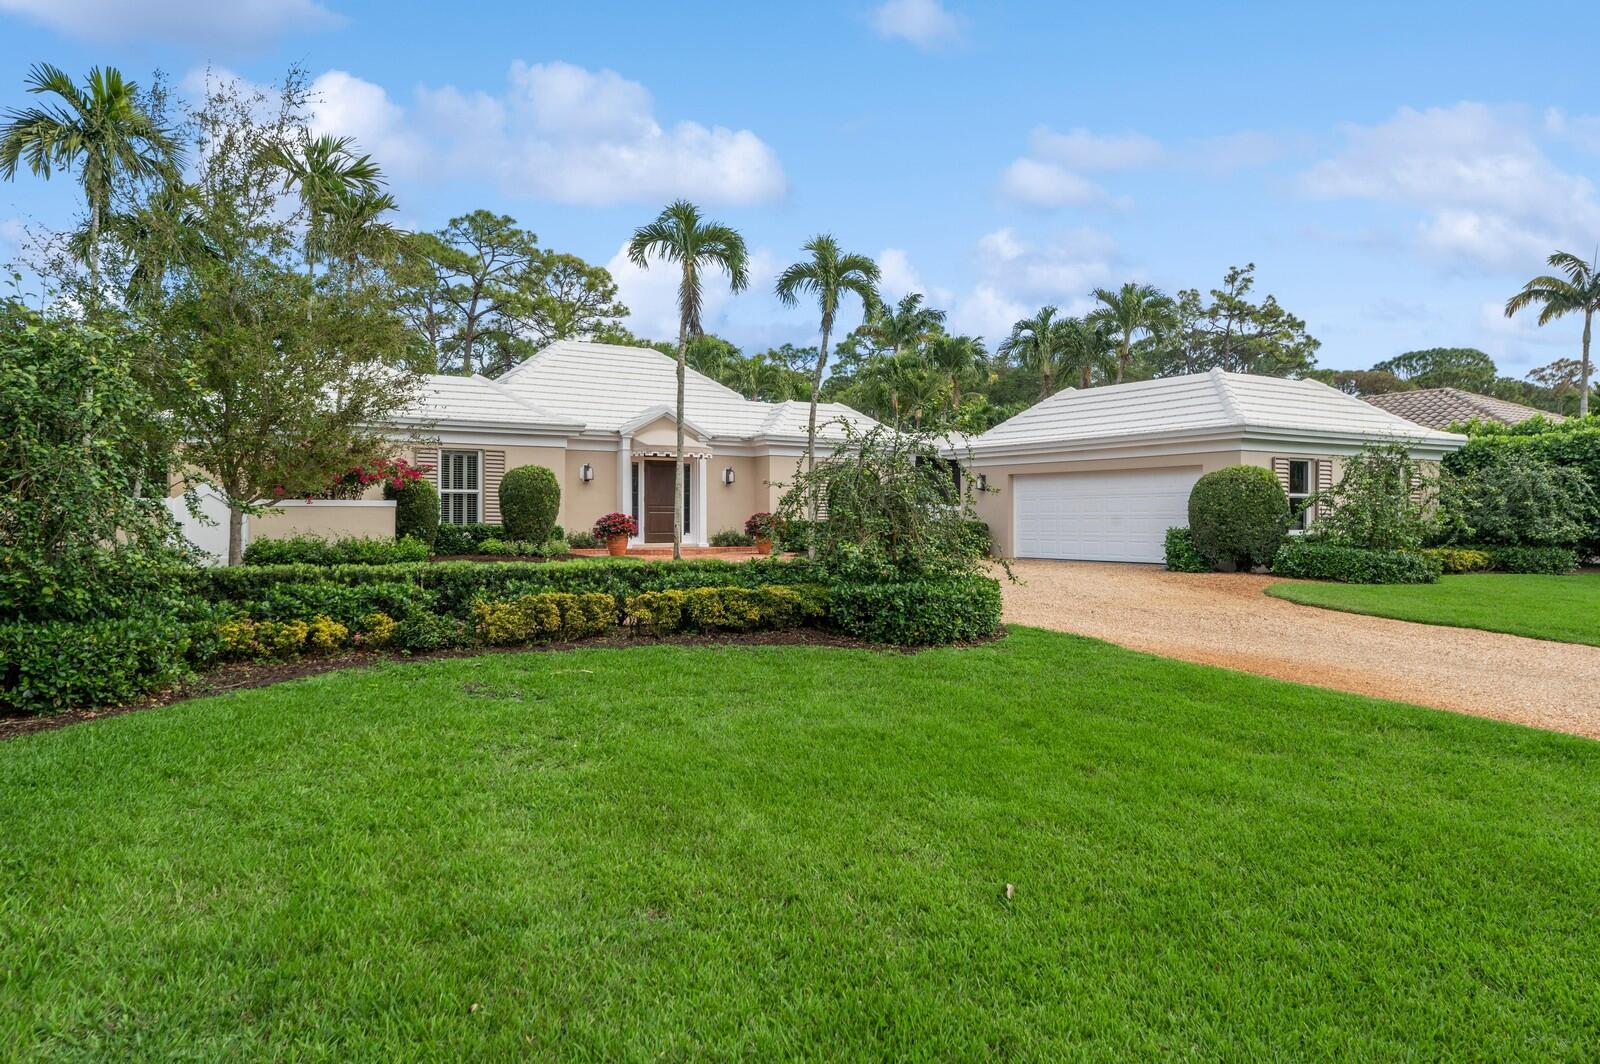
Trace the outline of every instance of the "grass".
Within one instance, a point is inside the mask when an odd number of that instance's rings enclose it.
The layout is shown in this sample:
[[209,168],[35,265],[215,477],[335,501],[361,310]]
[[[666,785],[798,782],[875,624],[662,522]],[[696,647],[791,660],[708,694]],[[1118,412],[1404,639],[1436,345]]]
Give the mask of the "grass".
[[1434,585],[1359,585],[1313,582],[1278,583],[1268,587],[1267,594],[1298,603],[1343,611],[1446,626],[1473,628],[1557,641],[1600,646],[1600,572],[1558,576],[1489,573],[1444,576]]
[[1600,1049],[1600,743],[1140,655],[1074,636],[1019,629],[997,644],[913,655],[794,647],[637,647],[388,664],[93,722],[0,744],[0,1058],[925,1058],[1594,1058]]

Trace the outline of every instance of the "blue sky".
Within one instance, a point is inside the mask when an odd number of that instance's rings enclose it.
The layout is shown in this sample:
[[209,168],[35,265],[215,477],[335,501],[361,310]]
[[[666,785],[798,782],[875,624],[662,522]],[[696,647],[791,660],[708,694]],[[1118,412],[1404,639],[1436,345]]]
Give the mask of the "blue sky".
[[[43,59],[80,75],[99,62],[142,80],[159,67],[180,84],[210,68],[266,83],[299,61],[320,81],[319,123],[358,139],[388,170],[407,226],[430,228],[478,206],[514,214],[548,246],[613,263],[638,332],[671,333],[671,278],[621,268],[618,248],[666,199],[685,194],[744,233],[756,260],[752,292],[711,297],[707,326],[747,346],[815,342],[812,316],[777,306],[770,279],[813,232],[830,231],[848,248],[879,256],[891,295],[916,287],[951,312],[952,327],[998,340],[1014,318],[1047,302],[1078,310],[1091,287],[1141,279],[1169,289],[1215,286],[1227,265],[1256,262],[1260,288],[1306,319],[1328,368],[1362,368],[1411,347],[1478,345],[1512,375],[1576,352],[1579,322],[1504,321],[1497,309],[1556,246],[1591,255],[1600,240],[1600,100],[1592,90],[1596,15],[1591,5],[1557,3],[1518,23],[1501,3],[1079,5],[915,0],[801,4],[416,4],[313,0],[0,0],[0,106],[22,105],[25,69]],[[0,186],[0,256],[33,225],[63,225],[79,207],[73,185],[24,177]]]

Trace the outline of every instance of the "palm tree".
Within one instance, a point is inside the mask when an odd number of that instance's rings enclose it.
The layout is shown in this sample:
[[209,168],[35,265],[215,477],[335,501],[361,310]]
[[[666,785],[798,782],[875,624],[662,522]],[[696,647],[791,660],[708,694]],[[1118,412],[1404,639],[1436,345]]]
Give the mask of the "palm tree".
[[743,237],[731,227],[705,220],[693,203],[680,199],[665,207],[654,221],[636,230],[628,246],[628,259],[637,266],[647,270],[653,257],[678,265],[682,274],[679,286],[680,325],[677,352],[676,452],[674,506],[674,558],[681,558],[684,488],[685,351],[690,337],[702,335],[701,315],[703,306],[702,269],[720,269],[727,273],[732,291],[739,292],[748,286],[748,257]]
[[[864,255],[842,252],[832,235],[823,234],[814,237],[802,247],[811,258],[790,265],[780,274],[775,286],[776,295],[785,306],[795,306],[802,294],[816,296],[820,311],[821,341],[813,372],[809,409],[806,454],[806,466],[808,473],[813,469],[817,406],[829,350],[829,345],[841,297],[852,292],[861,300],[864,314],[870,314],[879,302],[876,286],[880,270],[873,260]],[[816,517],[813,505],[812,520]]]
[[[336,236],[331,232],[336,214],[348,214],[363,203],[383,205],[381,171],[368,155],[356,155],[352,152],[353,138],[321,135],[291,149],[279,147],[269,153],[270,160],[285,171],[287,188],[297,188],[307,219],[305,259],[308,274],[314,272],[317,261],[328,251]],[[387,207],[392,208],[393,200],[387,200]]]
[[864,325],[864,330],[878,347],[899,354],[915,350],[931,336],[940,331],[946,316],[944,311],[924,306],[922,293],[911,293],[902,298],[895,307],[880,304]]
[[1542,307],[1538,322],[1541,327],[1570,313],[1583,312],[1584,319],[1579,387],[1579,417],[1588,415],[1591,370],[1592,364],[1590,354],[1593,316],[1600,307],[1600,252],[1596,257],[1597,261],[1586,262],[1571,253],[1558,251],[1548,258],[1547,264],[1565,274],[1565,278],[1547,275],[1536,277],[1528,282],[1520,292],[1507,301],[1505,313],[1508,318],[1528,306],[1537,304]]
[[1105,371],[1115,364],[1115,348],[1103,327],[1078,318],[1071,318],[1062,323],[1063,327],[1061,338],[1062,346],[1059,368],[1063,373],[1075,371],[1079,374],[1079,387],[1087,390],[1091,385],[1093,372],[1097,369]]
[[961,404],[961,378],[982,367],[986,354],[982,338],[970,336],[952,336],[941,334],[927,341],[925,354],[929,365],[940,372],[948,381],[949,409],[954,412]]
[[1040,400],[1047,398],[1055,391],[1056,377],[1061,368],[1066,342],[1065,326],[1068,319],[1057,318],[1058,308],[1054,306],[1045,306],[1033,317],[1016,322],[1011,333],[998,349],[998,353],[1004,357],[1016,359],[1017,363],[1037,376],[1041,383]]
[[125,80],[118,69],[93,67],[83,88],[76,85],[65,72],[49,64],[35,64],[25,80],[29,94],[55,96],[57,101],[44,106],[8,110],[0,127],[0,176],[12,181],[22,161],[35,175],[48,179],[54,169],[69,170],[76,166],[89,213],[88,236],[84,246],[92,293],[98,294],[99,245],[102,229],[111,212],[111,200],[119,177],[146,178],[175,174],[182,155],[172,137],[140,103],[137,83]]
[[1172,315],[1175,305],[1170,298],[1151,285],[1128,282],[1115,292],[1102,288],[1095,289],[1093,296],[1102,305],[1088,315],[1088,322],[1103,326],[1117,344],[1118,354],[1115,381],[1122,384],[1131,366],[1133,345],[1137,333],[1150,334],[1160,329]]

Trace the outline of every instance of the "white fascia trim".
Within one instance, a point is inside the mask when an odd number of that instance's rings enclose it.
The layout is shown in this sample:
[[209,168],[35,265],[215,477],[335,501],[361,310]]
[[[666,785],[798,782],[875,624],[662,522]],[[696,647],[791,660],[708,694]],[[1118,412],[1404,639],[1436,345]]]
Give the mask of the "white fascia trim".
[[557,435],[487,430],[452,429],[437,432],[426,441],[446,446],[470,447],[495,446],[523,446],[562,449],[567,449],[569,437],[565,434]]
[[1287,428],[1260,428],[1249,428],[1242,434],[1246,449],[1268,448],[1286,446],[1316,449],[1321,452],[1345,455],[1354,454],[1369,444],[1399,444],[1406,447],[1415,458],[1439,458],[1458,449],[1467,442],[1467,437],[1440,433],[1429,436],[1356,432],[1333,432]]

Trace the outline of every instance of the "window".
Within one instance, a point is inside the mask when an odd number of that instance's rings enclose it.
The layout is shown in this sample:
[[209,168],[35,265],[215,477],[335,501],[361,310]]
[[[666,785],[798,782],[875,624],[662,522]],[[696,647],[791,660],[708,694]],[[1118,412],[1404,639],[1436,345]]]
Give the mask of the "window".
[[451,524],[473,524],[482,521],[480,465],[480,451],[440,451],[439,486],[441,501],[441,521]]
[[1310,516],[1308,502],[1312,493],[1313,473],[1312,462],[1308,460],[1289,460],[1288,465],[1288,489],[1287,493],[1293,518],[1291,525],[1292,530],[1303,531],[1308,527]]

